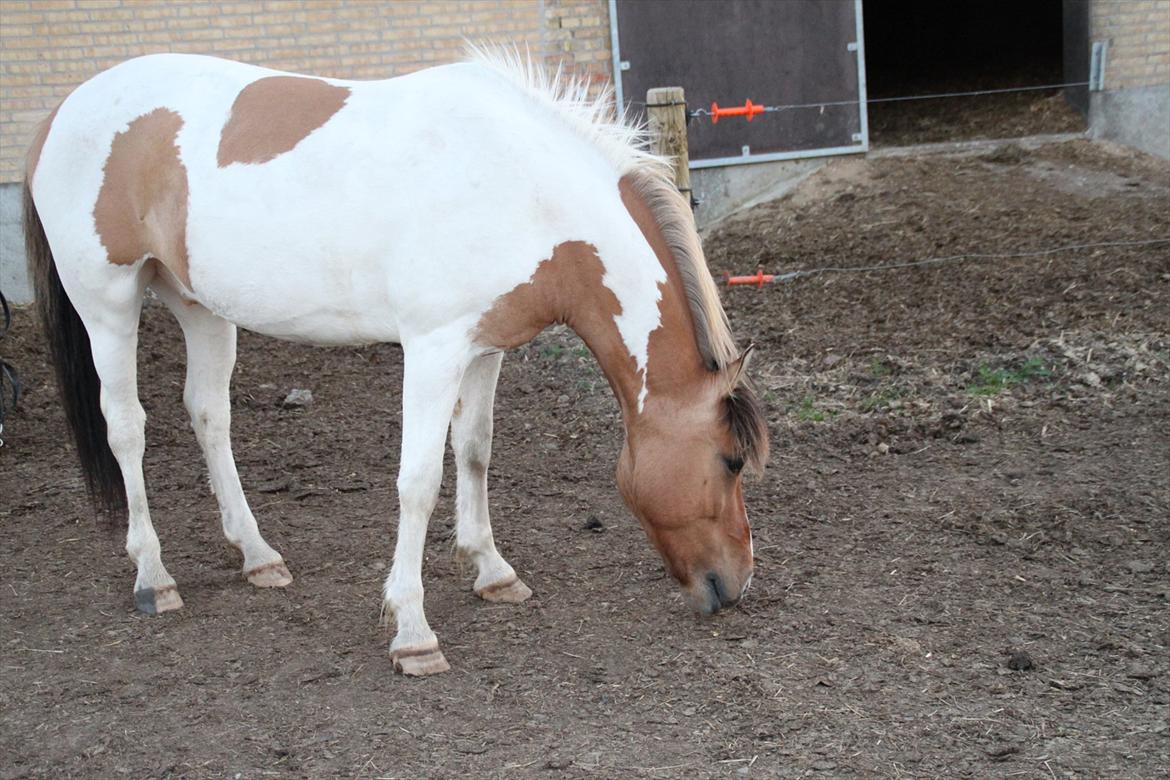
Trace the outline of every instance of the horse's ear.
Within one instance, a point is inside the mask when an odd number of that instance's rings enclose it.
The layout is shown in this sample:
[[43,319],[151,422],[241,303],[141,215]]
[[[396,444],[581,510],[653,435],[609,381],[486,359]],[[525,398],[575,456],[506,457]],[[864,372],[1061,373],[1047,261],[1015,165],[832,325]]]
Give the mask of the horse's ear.
[[733,362],[729,364],[725,372],[725,377],[727,381],[727,389],[729,393],[733,392],[739,385],[740,381],[754,351],[755,347],[755,343],[750,343]]

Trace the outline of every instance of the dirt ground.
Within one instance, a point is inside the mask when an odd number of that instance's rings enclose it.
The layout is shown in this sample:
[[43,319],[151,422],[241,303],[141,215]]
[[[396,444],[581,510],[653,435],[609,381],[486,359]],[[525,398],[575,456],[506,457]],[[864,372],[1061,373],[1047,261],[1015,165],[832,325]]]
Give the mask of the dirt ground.
[[[1012,138],[1043,134],[1072,133],[1083,132],[1086,128],[1085,119],[1068,102],[1060,89],[885,103],[876,100],[867,105],[871,141],[876,147],[965,140]],[[927,89],[922,94],[936,93],[938,89]]]
[[[877,273],[829,274],[724,295],[738,338],[759,345],[753,370],[769,410],[774,460],[745,493],[756,534],[757,575],[742,607],[706,621],[693,617],[619,498],[611,476],[620,443],[618,410],[592,360],[571,332],[549,331],[504,363],[491,482],[497,541],[536,595],[524,606],[485,605],[469,592],[473,576],[452,558],[452,471],[432,523],[424,572],[428,612],[453,671],[420,681],[393,674],[379,617],[380,589],[392,548],[401,364],[396,348],[314,349],[243,334],[233,391],[235,452],[261,526],[298,578],[286,591],[256,591],[240,579],[238,555],[224,543],[198,451],[181,407],[182,349],[178,329],[157,304],[144,311],[140,379],[149,419],[146,470],[164,557],[187,603],[182,611],[152,618],[133,611],[133,569],[122,550],[122,529],[106,530],[88,510],[37,329],[25,311],[0,349],[24,374],[28,391],[0,450],[0,648],[0,777],[959,777],[1157,777],[1170,769],[1170,254],[1166,245],[1104,248]],[[1013,146],[982,154],[836,161],[791,195],[726,223],[705,238],[713,271],[858,266],[972,252],[1015,252],[1076,243],[1170,237],[1170,167],[1075,141],[1028,152]],[[279,402],[292,387],[312,389],[311,406],[285,409]]]

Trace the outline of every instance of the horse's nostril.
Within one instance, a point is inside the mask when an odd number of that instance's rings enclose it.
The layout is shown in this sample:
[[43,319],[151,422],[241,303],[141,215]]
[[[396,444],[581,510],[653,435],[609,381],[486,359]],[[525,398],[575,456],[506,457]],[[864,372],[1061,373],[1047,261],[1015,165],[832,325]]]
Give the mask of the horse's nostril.
[[739,600],[740,594],[732,593],[727,587],[724,581],[718,574],[711,572],[707,577],[714,598],[720,606],[730,606],[734,604]]
[[712,614],[720,610],[724,601],[722,597],[722,585],[718,576],[713,572],[707,574],[706,580],[709,587],[708,598],[710,606],[710,611]]

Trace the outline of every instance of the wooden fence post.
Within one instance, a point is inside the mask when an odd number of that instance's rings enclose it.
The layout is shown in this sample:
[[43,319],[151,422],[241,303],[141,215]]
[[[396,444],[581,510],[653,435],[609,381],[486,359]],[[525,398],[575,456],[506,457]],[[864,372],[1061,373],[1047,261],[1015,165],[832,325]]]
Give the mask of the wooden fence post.
[[684,91],[680,86],[648,89],[646,100],[649,130],[651,134],[653,152],[674,159],[676,186],[689,203],[693,203],[689,169],[689,158],[687,138],[687,118]]

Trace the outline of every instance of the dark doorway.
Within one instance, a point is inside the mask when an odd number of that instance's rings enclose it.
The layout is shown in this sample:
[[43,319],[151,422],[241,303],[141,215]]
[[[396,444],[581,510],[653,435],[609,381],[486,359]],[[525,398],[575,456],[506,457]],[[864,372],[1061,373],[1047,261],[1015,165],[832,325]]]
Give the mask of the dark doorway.
[[1083,130],[1085,120],[1066,98],[1079,99],[1077,91],[1050,90],[903,102],[880,102],[884,98],[1064,83],[1081,80],[1085,73],[1073,72],[1082,60],[1087,73],[1087,22],[1087,0],[865,0],[864,19],[868,97],[871,143],[882,145],[1006,137]]

